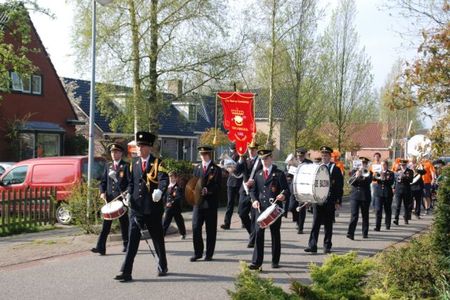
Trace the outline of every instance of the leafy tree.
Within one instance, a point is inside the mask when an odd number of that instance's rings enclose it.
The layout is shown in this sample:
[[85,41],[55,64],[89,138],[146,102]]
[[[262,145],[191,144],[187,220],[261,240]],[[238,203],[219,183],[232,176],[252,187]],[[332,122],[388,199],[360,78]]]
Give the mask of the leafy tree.
[[31,47],[31,37],[30,33],[31,29],[30,22],[27,9],[21,2],[15,1],[4,4],[0,4],[0,86],[3,92],[8,92],[10,85],[10,76],[9,71],[13,70],[18,73],[24,75],[28,75],[37,69],[32,64],[28,56],[29,52],[37,51]]

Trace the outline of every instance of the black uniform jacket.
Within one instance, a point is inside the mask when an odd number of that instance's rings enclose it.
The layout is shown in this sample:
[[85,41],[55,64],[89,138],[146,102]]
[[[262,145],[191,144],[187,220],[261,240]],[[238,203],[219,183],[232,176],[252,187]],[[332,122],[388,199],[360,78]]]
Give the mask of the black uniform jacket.
[[194,168],[193,175],[197,177],[201,178],[201,184],[202,188],[206,187],[208,191],[207,195],[203,196],[201,202],[200,200],[199,208],[211,208],[215,209],[218,208],[219,195],[221,185],[222,175],[222,169],[212,162],[211,161],[207,168],[206,173],[203,172],[203,168],[201,163],[196,167]]
[[174,186],[170,187],[167,188],[167,193],[164,194],[164,201],[166,205],[170,203],[172,208],[181,208],[181,204],[183,196],[183,191],[181,187],[180,187],[177,182]]
[[118,196],[123,192],[127,190],[129,182],[130,173],[129,164],[123,160],[120,160],[118,164],[117,169],[114,169],[114,162],[110,162],[105,165],[105,167],[100,184],[100,193],[105,193],[106,195],[107,202],[109,202]]
[[[130,179],[128,188],[128,192],[132,195],[130,203],[131,209],[141,214],[149,214],[153,211],[163,211],[163,201],[154,202],[152,198],[152,194],[155,189],[160,189],[163,193],[166,191],[169,181],[167,173],[161,170],[161,160],[158,158],[158,166],[155,165],[156,158],[152,155],[150,155],[145,172],[142,171],[142,162],[141,158],[134,160],[131,166]],[[154,181],[156,182],[148,181],[147,174],[152,172],[157,172]]]
[[[263,171],[262,169],[257,172],[254,179],[256,184],[250,189],[250,195],[252,200],[259,200],[261,212],[267,208],[271,205],[269,199],[275,200],[276,196],[283,192],[286,202],[290,196],[290,192],[286,177],[282,170],[278,169],[276,165],[272,165],[271,171],[268,175],[267,179],[264,179]],[[277,201],[277,205],[283,206],[281,202]]]
[[[372,173],[373,172],[369,171],[369,175],[364,177],[365,176],[361,176],[355,179],[351,185],[351,191],[350,200],[353,201],[371,201],[370,194],[370,185],[372,181]],[[350,171],[350,176],[353,176],[357,171],[355,170]]]
[[393,195],[392,187],[394,183],[394,174],[392,171],[388,170],[386,171],[385,172],[384,179],[377,178],[373,179],[378,183],[374,185],[374,196],[378,197],[391,198]]
[[[246,157],[244,161],[240,162],[238,162],[236,169],[236,175],[243,175],[243,182],[247,182],[250,178],[251,173],[255,164],[256,163],[257,163],[254,175],[255,176],[258,171],[262,169],[262,164],[261,160],[256,157],[252,159],[250,157]],[[242,194],[246,193],[244,188],[242,183],[242,185],[239,191]]]
[[395,173],[395,192],[396,194],[407,193],[411,191],[411,187],[410,185],[413,179],[414,175],[413,171],[411,169],[407,168],[406,168],[404,172],[400,170]]
[[330,172],[330,191],[325,203],[328,205],[333,205],[337,203],[340,204],[342,203],[343,189],[344,182],[343,180],[343,176],[341,170],[333,163],[329,163],[329,167],[328,168]]

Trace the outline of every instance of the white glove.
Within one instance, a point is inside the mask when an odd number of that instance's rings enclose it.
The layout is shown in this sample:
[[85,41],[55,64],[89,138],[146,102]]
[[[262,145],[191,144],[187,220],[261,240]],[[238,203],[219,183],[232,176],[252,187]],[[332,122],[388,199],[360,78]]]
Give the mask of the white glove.
[[129,207],[129,204],[131,199],[131,195],[128,193],[127,192],[124,198],[123,197],[123,202],[125,206]]
[[158,189],[155,189],[152,194],[152,198],[154,202],[156,202],[160,201],[160,200],[162,196],[162,191]]

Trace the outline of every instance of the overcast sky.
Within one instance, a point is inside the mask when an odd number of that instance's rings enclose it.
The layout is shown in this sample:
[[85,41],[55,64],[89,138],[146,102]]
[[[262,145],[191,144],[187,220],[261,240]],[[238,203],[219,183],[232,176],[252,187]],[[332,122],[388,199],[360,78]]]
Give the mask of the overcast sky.
[[[386,10],[382,9],[382,5],[386,0],[356,0],[357,10],[357,14],[355,22],[355,26],[360,38],[360,46],[365,48],[366,53],[370,58],[372,63],[374,79],[374,86],[377,90],[383,86],[394,63],[399,59],[412,59],[416,52],[409,44],[409,42],[400,38],[398,34],[401,28],[404,28],[407,21],[399,18],[390,16]],[[89,80],[89,74],[82,75],[75,69],[70,40],[72,23],[73,23],[73,9],[67,4],[65,0],[37,0],[39,4],[50,9],[57,16],[53,20],[46,16],[38,14],[31,15],[34,24],[54,64],[59,76],[85,79]],[[325,6],[327,15],[325,21],[327,23],[333,9],[339,0],[321,0],[321,5]]]

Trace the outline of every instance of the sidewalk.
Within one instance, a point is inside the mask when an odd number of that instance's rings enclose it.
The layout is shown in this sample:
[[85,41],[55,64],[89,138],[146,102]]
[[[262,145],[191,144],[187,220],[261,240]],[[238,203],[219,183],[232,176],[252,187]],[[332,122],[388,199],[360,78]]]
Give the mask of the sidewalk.
[[[166,248],[169,272],[167,277],[157,277],[155,273],[155,262],[146,243],[142,240],[134,265],[132,283],[122,284],[112,279],[119,271],[124,259],[120,240],[107,242],[107,255],[100,256],[89,251],[95,244],[97,235],[84,235],[76,228],[67,228],[50,232],[35,233],[0,239],[0,288],[3,292],[2,299],[76,299],[80,298],[95,299],[143,298],[160,299],[216,299],[230,299],[226,291],[234,288],[234,281],[240,270],[240,261],[250,262],[253,250],[247,248],[248,233],[241,226],[239,218],[235,212],[232,219],[231,230],[218,229],[216,248],[213,261],[209,262],[202,260],[193,263],[188,260],[193,254],[192,236],[189,230],[185,241],[177,234],[166,236]],[[322,263],[328,255],[322,253],[321,242],[316,255],[307,254],[303,250],[307,245],[312,216],[308,212],[305,227],[305,234],[299,235],[290,217],[283,219],[281,231],[282,250],[280,264],[280,269],[271,269],[270,233],[267,229],[265,236],[265,255],[262,276],[272,278],[276,284],[288,291],[291,280],[309,282],[309,263]],[[335,222],[332,253],[343,254],[352,250],[358,251],[360,256],[371,256],[384,249],[405,241],[413,235],[426,230],[432,222],[432,216],[426,216],[419,220],[413,219],[409,225],[392,226],[390,231],[374,232],[370,230],[368,239],[362,239],[361,223],[358,224],[354,242],[345,237],[349,221],[349,206],[346,202]],[[191,213],[184,213],[187,229],[191,229]],[[223,223],[224,209],[219,210],[218,226]],[[25,289],[16,282],[24,282],[29,288]],[[370,221],[372,230],[374,217],[371,212]],[[323,231],[320,231],[319,240],[323,241]]]

